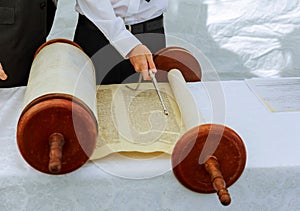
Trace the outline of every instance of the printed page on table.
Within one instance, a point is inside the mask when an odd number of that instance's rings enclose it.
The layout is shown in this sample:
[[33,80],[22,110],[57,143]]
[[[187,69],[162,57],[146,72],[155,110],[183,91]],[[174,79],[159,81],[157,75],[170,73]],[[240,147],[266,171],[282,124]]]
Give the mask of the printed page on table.
[[[101,158],[115,152],[121,152],[133,157],[146,156],[151,156],[152,153],[164,153],[171,154],[174,146],[177,141],[186,130],[185,122],[194,122],[189,124],[198,125],[201,120],[196,104],[192,97],[191,93],[187,93],[188,89],[182,75],[178,77],[176,73],[170,83],[159,83],[159,87],[169,113],[170,114],[165,116],[161,103],[152,82],[142,82],[137,90],[133,90],[127,87],[136,87],[136,84],[123,84],[105,85],[97,86],[97,97],[98,127],[99,133],[96,148],[91,158],[93,160]],[[180,93],[175,94],[171,87],[176,87],[176,91]],[[182,104],[186,108],[181,108]],[[185,118],[182,114],[186,114]]]
[[263,78],[259,78],[249,79],[245,80],[248,86],[266,107],[272,112],[287,112],[300,111],[300,77],[290,77],[288,78],[269,78],[267,79]]

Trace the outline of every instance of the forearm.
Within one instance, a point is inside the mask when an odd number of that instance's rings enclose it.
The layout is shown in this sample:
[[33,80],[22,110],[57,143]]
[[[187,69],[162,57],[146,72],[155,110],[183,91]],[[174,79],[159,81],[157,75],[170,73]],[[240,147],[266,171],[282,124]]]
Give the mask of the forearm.
[[139,44],[141,44],[139,40],[126,29],[124,22],[122,18],[116,16],[112,6],[110,0],[101,0],[97,4],[92,0],[78,0],[78,4],[80,8],[80,12],[93,22],[105,36],[118,52],[125,58],[126,58],[128,54],[133,48]]

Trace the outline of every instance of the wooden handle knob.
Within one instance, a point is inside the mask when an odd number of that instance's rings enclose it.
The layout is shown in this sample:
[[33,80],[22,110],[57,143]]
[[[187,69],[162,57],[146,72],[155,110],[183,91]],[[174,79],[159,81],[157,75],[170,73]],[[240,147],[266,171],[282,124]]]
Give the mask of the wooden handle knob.
[[49,140],[50,149],[49,158],[49,165],[48,167],[50,172],[53,173],[59,173],[61,170],[61,166],[62,166],[61,162],[62,156],[62,150],[64,143],[64,138],[62,134],[58,133],[54,133],[50,135]]
[[221,172],[219,169],[219,164],[216,157],[212,156],[211,155],[205,163],[205,167],[206,171],[210,174],[211,178],[211,181],[215,190],[216,190],[219,197],[220,202],[224,205],[226,206],[230,204],[231,200],[229,193],[226,187],[226,183],[225,182]]

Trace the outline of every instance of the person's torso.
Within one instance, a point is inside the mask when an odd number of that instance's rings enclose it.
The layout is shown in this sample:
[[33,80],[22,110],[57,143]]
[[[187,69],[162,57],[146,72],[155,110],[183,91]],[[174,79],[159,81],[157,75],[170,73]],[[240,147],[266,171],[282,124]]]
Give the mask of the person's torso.
[[[34,53],[41,44],[45,41],[49,27],[47,29],[47,0],[0,0],[0,61],[8,76],[7,81],[0,81],[0,87],[6,87],[26,85]],[[54,16],[53,12],[50,16]]]
[[[134,24],[142,22],[159,16],[165,12],[167,10],[168,6],[168,0],[109,0],[113,8],[114,12],[117,17],[121,17],[124,20],[125,24]],[[81,10],[79,4],[78,5],[77,3],[76,8],[79,13],[81,13]],[[102,0],[98,0],[99,4],[101,5]],[[80,1],[85,1],[83,0],[77,0]],[[103,4],[106,5],[108,4]]]

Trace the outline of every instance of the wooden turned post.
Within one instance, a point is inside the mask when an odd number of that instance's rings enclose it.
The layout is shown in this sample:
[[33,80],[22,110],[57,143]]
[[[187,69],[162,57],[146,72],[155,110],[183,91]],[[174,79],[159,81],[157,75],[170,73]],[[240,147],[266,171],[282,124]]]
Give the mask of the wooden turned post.
[[226,206],[230,204],[231,200],[230,196],[226,187],[226,184],[223,177],[221,172],[219,168],[219,164],[217,158],[214,156],[210,156],[205,163],[205,167],[206,171],[210,174],[212,184],[215,190],[216,190],[219,197],[220,202],[224,205]]
[[213,124],[205,124],[193,128],[187,132],[177,141],[172,154],[172,165],[174,174],[181,184],[193,191],[200,193],[213,193],[217,192],[220,201],[225,207],[231,203],[231,198],[228,192],[227,188],[236,182],[244,170],[246,162],[246,149],[242,140],[236,132],[229,128],[223,125]]
[[64,138],[62,134],[58,133],[54,133],[50,135],[49,140],[50,149],[49,158],[49,163],[48,167],[50,172],[53,173],[59,173],[61,170],[62,162],[61,164],[62,154],[62,150],[64,143]]

